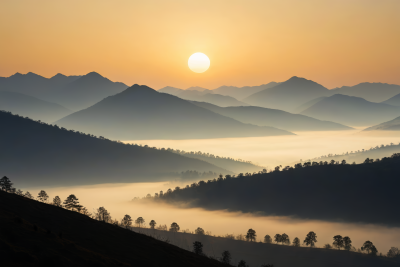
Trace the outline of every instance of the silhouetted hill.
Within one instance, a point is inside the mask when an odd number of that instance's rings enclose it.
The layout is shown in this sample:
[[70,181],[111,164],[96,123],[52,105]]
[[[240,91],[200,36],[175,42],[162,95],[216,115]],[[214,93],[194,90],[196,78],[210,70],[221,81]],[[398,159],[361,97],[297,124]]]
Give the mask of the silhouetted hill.
[[0,265],[6,267],[13,266],[17,267],[40,266],[142,266],[179,266],[184,267],[227,266],[219,262],[203,256],[199,256],[170,244],[155,239],[111,224],[98,221],[76,212],[31,200],[21,196],[0,191],[0,219],[1,223],[0,234]]
[[53,90],[45,95],[41,97],[47,99],[50,101],[58,103],[75,111],[90,107],[107,96],[114,95],[121,92],[127,88],[125,84],[117,82],[113,82],[106,78],[95,72],[91,72],[75,80],[56,90]]
[[79,78],[79,76],[67,76],[60,74],[58,74],[49,79],[30,72],[26,74],[17,73],[9,77],[3,77],[0,80],[0,91],[7,91],[20,93],[32,96],[39,97],[48,93],[48,91],[53,90],[73,81]]
[[[398,266],[399,262],[394,259],[379,257],[353,252],[334,249],[311,248],[305,247],[298,247],[268,243],[242,241],[233,239],[206,235],[202,235],[186,233],[177,233],[166,231],[140,228],[133,228],[133,230],[150,236],[156,236],[165,240],[169,240],[172,244],[183,248],[187,248],[187,244],[191,244],[196,241],[200,241],[203,245],[203,252],[207,255],[218,257],[221,255],[222,251],[227,250],[231,253],[233,265],[236,266],[240,260],[245,260],[248,265],[252,267],[258,267],[268,263],[281,267],[334,267],[338,266],[343,267],[353,267],[357,266],[368,267],[381,267]],[[264,237],[258,236],[258,241]],[[303,241],[303,237],[298,237]],[[243,229],[244,232],[248,229]],[[295,237],[291,236],[292,240]]]
[[372,126],[363,130],[364,131],[399,131],[400,129],[400,117],[398,117],[394,119],[374,126]]
[[395,153],[400,153],[400,143],[398,144],[391,143],[386,145],[382,144],[374,146],[369,149],[364,149],[356,151],[348,151],[341,154],[333,154],[323,155],[319,157],[311,159],[310,161],[318,161],[316,162],[324,161],[331,162],[331,160],[340,162],[344,160],[349,163],[363,163],[367,158],[370,159],[376,160]]
[[322,121],[309,117],[303,115],[295,114],[279,110],[266,108],[249,106],[250,107],[220,107],[208,103],[200,102],[191,102],[201,107],[206,108],[214,112],[234,119],[244,123],[249,123],[261,126],[270,126],[289,131],[311,131],[346,130],[353,129],[351,128],[337,123],[326,121]]
[[18,73],[6,78],[0,79],[0,91],[4,91],[17,92],[36,97],[41,99],[59,104],[71,110],[79,110],[91,106],[107,96],[113,95],[122,91],[128,87],[124,83],[113,82],[97,73],[93,72],[87,74],[83,76],[66,76],[62,74],[58,74],[49,79],[30,72],[24,75]]
[[392,211],[397,210],[400,169],[400,154],[396,154],[393,158],[384,158],[378,162],[355,165],[320,165],[314,162],[316,166],[296,164],[295,168],[286,167],[283,171],[276,171],[268,173],[261,173],[236,178],[222,179],[206,182],[200,182],[195,186],[174,191],[154,200],[162,200],[172,203],[185,203],[193,207],[200,207],[212,210],[224,210],[248,212],[260,212],[267,215],[286,216],[292,216],[296,218],[363,223],[381,224],[392,226],[400,226],[400,213]]
[[22,116],[26,116],[36,120],[40,120],[46,122],[52,122],[68,115],[74,111],[69,110],[62,106],[57,104],[38,99],[34,97],[14,92],[0,91],[0,110],[10,111],[11,112]]
[[262,136],[281,135],[290,135],[292,133],[271,127],[261,127],[242,123],[227,117],[212,112],[197,106],[187,101],[175,96],[158,92],[146,86],[134,85],[123,92],[114,96],[108,97],[91,107],[72,114],[58,121],[57,124],[73,129],[104,136],[115,139],[126,140],[153,139],[187,139]]
[[2,152],[0,158],[0,168],[2,172],[13,179],[17,187],[78,185],[83,184],[117,183],[122,182],[148,182],[175,179],[178,172],[191,170],[222,173],[226,170],[200,160],[184,157],[168,151],[120,143],[98,138],[58,127],[37,122],[4,112],[0,112],[0,119],[2,127],[0,134],[0,146]]
[[242,100],[252,105],[257,106],[270,108],[283,110],[291,112],[295,110],[299,106],[311,100],[328,94],[329,90],[317,83],[307,79],[301,78],[294,76],[288,80],[273,87],[253,94]]
[[321,100],[307,109],[301,112],[301,114],[318,119],[332,121],[352,126],[366,126],[375,124],[383,121],[392,119],[400,115],[400,107],[397,107],[385,104],[370,102],[362,98],[337,94]]
[[400,94],[398,94],[380,103],[387,104],[395,106],[400,106]]
[[363,98],[368,101],[375,102],[381,102],[390,98],[400,93],[400,85],[381,83],[361,83],[351,87],[349,86],[345,86],[337,88],[330,90],[331,94],[340,94],[359,97]]
[[271,88],[279,84],[279,83],[274,82],[270,82],[270,83],[257,86],[246,86],[242,87],[228,86],[222,86],[217,88],[213,90],[212,89],[213,93],[230,96],[236,98],[234,99],[242,100],[247,97],[253,94],[269,88]]
[[311,100],[301,105],[295,109],[294,109],[293,113],[300,113],[313,105],[322,100],[328,97],[326,96],[322,96],[324,97],[319,97]]

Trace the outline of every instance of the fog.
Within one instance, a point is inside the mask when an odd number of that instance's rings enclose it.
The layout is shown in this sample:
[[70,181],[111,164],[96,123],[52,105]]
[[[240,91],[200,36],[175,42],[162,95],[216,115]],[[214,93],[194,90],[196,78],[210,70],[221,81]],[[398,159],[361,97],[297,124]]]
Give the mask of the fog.
[[146,204],[130,200],[134,197],[141,197],[149,193],[153,194],[161,190],[165,191],[178,184],[162,183],[136,183],[134,184],[106,184],[95,186],[89,186],[54,188],[24,188],[36,196],[40,189],[45,189],[51,199],[57,195],[63,200],[70,194],[75,194],[83,206],[87,207],[90,212],[103,205],[111,214],[114,219],[120,220],[125,214],[129,214],[132,218],[143,217],[146,221],[146,225],[153,219],[159,224],[170,226],[172,222],[177,222],[182,230],[188,229],[194,231],[197,227],[201,227],[206,231],[211,231],[213,235],[237,234],[245,234],[250,227],[257,231],[257,240],[262,239],[267,233],[272,237],[278,233],[287,233],[292,241],[294,237],[299,237],[301,242],[309,231],[317,232],[317,246],[321,247],[327,243],[332,244],[334,235],[350,236],[355,247],[359,249],[366,240],[372,241],[380,252],[385,253],[393,246],[400,246],[400,228],[390,228],[374,225],[366,225],[343,223],[335,223],[312,220],[297,220],[286,217],[257,216],[235,212],[215,211],[208,211],[197,208],[190,209],[173,207],[165,204]]
[[146,144],[152,147],[168,147],[188,151],[200,151],[214,154],[220,156],[238,158],[245,160],[249,160],[256,164],[266,167],[270,169],[278,165],[291,165],[302,160],[306,160],[328,154],[340,154],[344,152],[357,150],[368,149],[373,146],[382,144],[397,143],[400,141],[400,132],[373,132],[375,133],[359,132],[364,128],[347,131],[309,132],[295,132],[296,135],[288,136],[255,137],[237,138],[209,139],[181,140],[154,140],[124,141],[128,143]]

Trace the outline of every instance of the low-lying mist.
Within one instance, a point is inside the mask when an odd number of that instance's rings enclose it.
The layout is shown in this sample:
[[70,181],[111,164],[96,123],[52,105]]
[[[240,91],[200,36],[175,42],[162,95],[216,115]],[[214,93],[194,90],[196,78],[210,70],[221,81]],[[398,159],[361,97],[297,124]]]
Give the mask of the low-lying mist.
[[271,169],[278,165],[291,165],[302,160],[306,160],[328,154],[342,154],[343,152],[367,149],[383,144],[396,143],[400,140],[400,132],[370,132],[372,133],[360,132],[365,128],[358,128],[354,130],[344,131],[332,131],[294,132],[297,135],[261,137],[231,138],[211,139],[175,140],[130,140],[125,142],[129,143],[146,144],[152,147],[168,147],[188,151],[200,151],[214,154],[220,156],[236,158],[252,161],[252,162]]
[[139,201],[130,201],[135,197],[142,197],[149,193],[153,195],[161,190],[165,191],[176,186],[182,186],[182,184],[160,183],[136,183],[134,184],[106,184],[94,186],[89,186],[54,188],[24,188],[32,193],[36,197],[40,189],[44,189],[48,194],[51,201],[57,194],[63,201],[70,194],[75,194],[82,205],[92,212],[99,207],[103,206],[110,212],[112,217],[119,220],[127,213],[134,219],[142,216],[146,221],[147,226],[151,219],[156,221],[158,225],[165,225],[170,226],[172,222],[177,222],[182,230],[188,229],[194,231],[197,227],[201,227],[206,231],[211,231],[213,235],[237,234],[245,234],[249,228],[256,230],[257,236],[257,241],[262,240],[267,233],[272,237],[278,233],[287,233],[292,241],[297,236],[302,242],[309,231],[317,232],[317,246],[321,247],[327,243],[332,244],[334,235],[349,236],[353,241],[353,245],[359,249],[366,240],[373,241],[379,252],[386,253],[393,246],[400,246],[400,228],[390,228],[374,225],[367,225],[344,223],[335,223],[313,220],[298,220],[287,217],[260,216],[235,212],[217,211],[208,211],[197,208],[186,209],[158,203],[154,204],[150,203],[144,204]]

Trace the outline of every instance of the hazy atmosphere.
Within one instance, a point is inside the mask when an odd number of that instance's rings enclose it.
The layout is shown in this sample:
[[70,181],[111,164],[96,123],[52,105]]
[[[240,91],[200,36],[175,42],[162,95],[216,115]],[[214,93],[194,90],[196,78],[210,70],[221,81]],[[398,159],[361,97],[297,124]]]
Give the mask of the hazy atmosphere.
[[0,267],[65,266],[288,267],[394,267],[400,265],[400,215],[398,211],[400,166],[400,15],[400,0],[342,0],[217,0],[184,0],[56,1],[1,0],[0,5],[0,126]]

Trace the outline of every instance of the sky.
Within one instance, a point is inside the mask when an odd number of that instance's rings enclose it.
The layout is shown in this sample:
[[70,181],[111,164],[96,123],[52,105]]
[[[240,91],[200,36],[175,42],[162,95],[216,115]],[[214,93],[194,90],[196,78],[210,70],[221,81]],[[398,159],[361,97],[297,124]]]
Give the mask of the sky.
[[[33,72],[48,78],[60,72],[66,75],[80,75],[95,71],[112,80],[132,84],[144,84],[156,89],[166,86],[185,88],[199,86],[211,89],[224,85],[242,86],[263,84],[273,81],[284,81],[295,75],[313,80],[329,88],[366,82],[379,82],[400,84],[400,0],[199,0],[147,0],[143,1],[131,0],[71,0],[67,1],[41,0],[1,0],[0,5],[0,76],[7,77],[17,72],[24,73]],[[187,59],[195,52],[203,52],[211,59],[210,69],[203,73],[194,73],[188,68]]]

